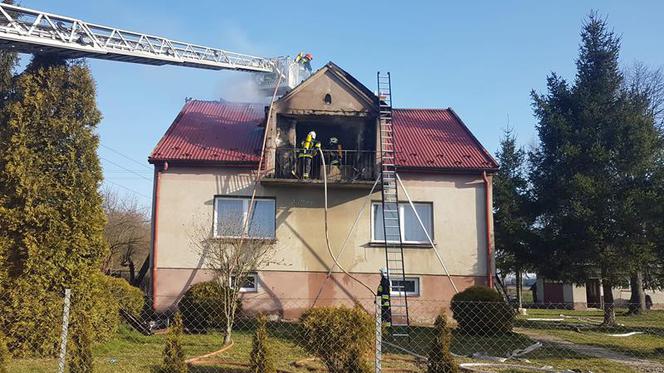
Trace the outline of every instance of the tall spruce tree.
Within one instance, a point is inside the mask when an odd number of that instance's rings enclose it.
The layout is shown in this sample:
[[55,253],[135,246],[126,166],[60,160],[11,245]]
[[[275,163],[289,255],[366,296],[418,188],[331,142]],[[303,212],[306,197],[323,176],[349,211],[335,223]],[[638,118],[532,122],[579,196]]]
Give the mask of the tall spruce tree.
[[525,173],[526,152],[516,144],[516,137],[510,129],[506,129],[500,143],[500,148],[496,154],[500,169],[494,177],[493,191],[494,225],[496,248],[496,264],[502,274],[515,273],[517,280],[517,300],[520,308],[522,303],[521,289],[522,275],[524,271],[530,269],[531,257],[529,247],[531,220],[532,215],[529,211],[528,182]]
[[95,285],[93,279],[107,250],[103,238],[104,216],[98,186],[102,179],[101,167],[96,153],[98,138],[94,131],[101,117],[96,107],[94,82],[87,67],[81,61],[69,62],[53,56],[36,56],[22,73],[17,77],[9,99],[2,111],[3,124],[0,131],[0,184],[2,188],[0,207],[1,235],[6,254],[3,266],[7,272],[9,301],[3,312],[12,316],[12,322],[5,326],[15,339],[10,341],[16,355],[27,352],[52,353],[57,349],[58,334],[56,325],[61,314],[61,295],[64,288],[71,288],[78,301],[76,307],[90,312],[98,300],[88,296]]
[[534,108],[539,121],[538,128],[540,145],[531,155],[532,169],[531,178],[539,212],[537,224],[541,232],[540,264],[539,272],[547,277],[581,283],[591,278],[600,278],[603,287],[605,307],[604,324],[615,324],[612,290],[614,286],[622,283],[635,266],[646,258],[647,246],[637,239],[644,232],[638,211],[643,201],[643,183],[653,146],[652,128],[634,113],[634,106],[622,88],[623,78],[618,65],[620,40],[608,27],[606,21],[592,13],[584,24],[581,34],[582,41],[577,62],[577,73],[573,86],[553,73],[548,79],[548,93],[544,95],[533,93]]

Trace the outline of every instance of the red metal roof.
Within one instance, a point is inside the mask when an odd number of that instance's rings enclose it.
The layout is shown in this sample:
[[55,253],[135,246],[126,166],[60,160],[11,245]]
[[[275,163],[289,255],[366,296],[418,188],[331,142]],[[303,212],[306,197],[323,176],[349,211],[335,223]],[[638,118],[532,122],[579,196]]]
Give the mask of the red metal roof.
[[265,117],[265,105],[261,104],[237,103],[222,101],[209,101],[191,100],[186,103],[180,113],[155,148],[149,158],[149,162],[162,161],[180,161],[237,163],[258,162],[262,140],[263,128],[259,126]]
[[497,163],[479,142],[455,113],[450,109],[393,109],[393,122],[395,133],[395,144],[397,163],[400,168],[473,169],[489,170],[498,168]]
[[[261,104],[232,103],[225,101],[203,101],[193,100],[186,103],[182,110],[164,136],[157,145],[149,158],[150,162],[165,161],[215,162],[236,164],[258,163],[264,127],[260,126],[265,117],[265,105]],[[393,120],[396,138],[397,163],[399,167],[415,169],[490,170],[498,167],[493,159],[451,109],[394,109]]]

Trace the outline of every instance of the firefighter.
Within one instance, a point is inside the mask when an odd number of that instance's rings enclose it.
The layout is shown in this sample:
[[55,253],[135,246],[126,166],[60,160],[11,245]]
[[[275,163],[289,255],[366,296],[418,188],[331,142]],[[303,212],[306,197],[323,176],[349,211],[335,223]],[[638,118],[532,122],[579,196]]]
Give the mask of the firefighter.
[[337,137],[332,137],[329,139],[328,146],[330,151],[330,155],[329,166],[340,166],[342,158],[343,153],[341,143],[340,145]]
[[303,65],[303,66],[310,74],[312,73],[311,62],[313,59],[312,53],[308,53],[304,54],[303,52],[300,52],[295,58],[295,62]]
[[382,267],[380,271],[381,275],[380,283],[377,290],[377,294],[380,298],[381,304],[381,319],[384,326],[391,327],[391,315],[390,292],[390,282],[388,276],[387,269]]
[[321,146],[319,142],[316,139],[316,135],[315,131],[309,132],[304,141],[302,141],[298,156],[298,166],[301,170],[301,174],[303,179],[310,179],[311,170],[313,159]]

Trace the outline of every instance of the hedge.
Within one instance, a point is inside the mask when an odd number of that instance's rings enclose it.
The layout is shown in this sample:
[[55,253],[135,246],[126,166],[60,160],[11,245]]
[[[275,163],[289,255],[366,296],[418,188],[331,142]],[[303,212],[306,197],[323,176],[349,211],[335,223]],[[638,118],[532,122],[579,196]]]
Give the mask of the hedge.
[[511,306],[507,303],[504,300],[496,290],[482,286],[472,286],[457,294],[452,298],[451,305],[453,317],[458,323],[460,331],[467,334],[482,335],[492,335],[508,333],[512,331],[514,319],[514,312]]

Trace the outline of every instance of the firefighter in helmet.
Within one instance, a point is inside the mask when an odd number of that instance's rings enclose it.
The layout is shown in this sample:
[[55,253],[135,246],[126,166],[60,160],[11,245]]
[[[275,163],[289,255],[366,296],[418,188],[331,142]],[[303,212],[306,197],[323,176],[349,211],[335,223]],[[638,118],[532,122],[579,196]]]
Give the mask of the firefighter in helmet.
[[343,152],[342,146],[339,142],[338,137],[331,137],[328,142],[328,147],[330,151],[329,162],[329,166],[340,166],[342,158]]
[[313,57],[311,53],[307,53],[301,52],[295,57],[295,62],[301,64],[310,74],[312,73],[311,62],[313,59]]
[[380,268],[381,278],[380,283],[377,290],[377,294],[380,298],[381,306],[381,317],[383,325],[390,327],[392,318],[391,315],[390,290],[390,282],[388,277],[388,273],[386,268]]
[[319,142],[316,139],[316,135],[315,131],[310,131],[307,135],[304,141],[301,142],[301,147],[298,154],[298,162],[297,160],[298,167],[301,171],[300,175],[301,175],[303,179],[309,179],[311,175],[311,170],[313,159],[317,154],[318,150],[321,146]]

